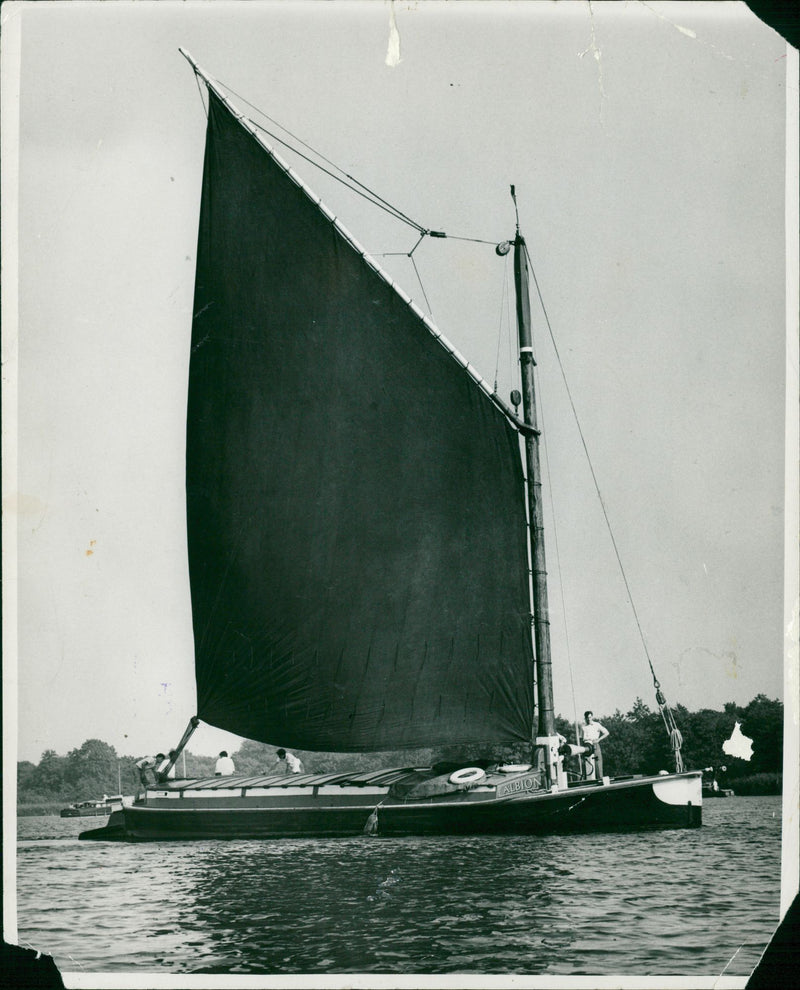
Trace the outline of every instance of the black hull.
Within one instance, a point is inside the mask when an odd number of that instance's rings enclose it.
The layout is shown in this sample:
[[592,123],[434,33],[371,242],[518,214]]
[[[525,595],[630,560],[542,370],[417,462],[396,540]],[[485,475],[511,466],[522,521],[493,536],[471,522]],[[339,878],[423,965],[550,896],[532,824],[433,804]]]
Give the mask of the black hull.
[[151,797],[112,815],[106,827],[80,834],[82,839],[141,841],[229,839],[268,839],[298,837],[329,838],[358,836],[370,832],[378,837],[501,834],[538,834],[699,827],[703,818],[699,774],[684,774],[662,777],[615,780],[606,785],[585,784],[554,793],[543,791],[498,798],[494,788],[478,789],[431,800],[399,802],[388,799],[388,793],[281,795],[279,788],[267,795],[185,797],[180,799]]

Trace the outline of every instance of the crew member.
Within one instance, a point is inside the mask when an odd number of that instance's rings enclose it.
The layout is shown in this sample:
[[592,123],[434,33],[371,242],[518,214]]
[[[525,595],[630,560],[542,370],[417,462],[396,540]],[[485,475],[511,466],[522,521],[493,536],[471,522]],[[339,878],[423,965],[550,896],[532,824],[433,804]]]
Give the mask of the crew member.
[[215,775],[220,776],[224,776],[233,775],[235,772],[235,766],[232,759],[228,755],[227,751],[222,750],[219,754],[219,757],[215,766]]
[[[155,770],[156,780],[161,781],[168,779],[174,779],[176,775],[176,769],[173,761],[177,754],[175,750],[170,750],[168,757],[164,757],[161,761],[156,764]],[[167,768],[172,761],[173,764],[167,773]]]
[[151,782],[148,779],[147,770],[151,770],[157,781],[157,773],[156,769],[162,762],[165,758],[163,753],[158,753],[155,757],[147,756],[136,761],[135,765],[139,772],[140,783],[146,789]]
[[277,760],[270,769],[277,769],[278,773],[290,774],[299,774],[304,772],[302,762],[293,754],[282,748],[277,750],[276,754]]
[[608,730],[601,724],[594,720],[593,711],[586,711],[584,715],[585,721],[581,728],[582,742],[593,747],[595,778],[601,780],[603,776],[603,762],[600,742],[609,736]]

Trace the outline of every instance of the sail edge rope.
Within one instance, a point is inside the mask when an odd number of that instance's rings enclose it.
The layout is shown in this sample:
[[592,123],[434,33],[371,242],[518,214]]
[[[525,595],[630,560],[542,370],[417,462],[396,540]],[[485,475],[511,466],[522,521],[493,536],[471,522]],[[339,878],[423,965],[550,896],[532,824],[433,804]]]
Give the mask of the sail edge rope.
[[284,138],[248,117],[250,123],[292,152],[366,200],[386,212],[395,219],[410,226],[424,236],[484,244],[494,247],[498,240],[454,235],[427,227],[410,217],[401,210],[294,133],[223,81],[217,79],[218,84],[286,134],[341,175],[336,175],[294,147]]

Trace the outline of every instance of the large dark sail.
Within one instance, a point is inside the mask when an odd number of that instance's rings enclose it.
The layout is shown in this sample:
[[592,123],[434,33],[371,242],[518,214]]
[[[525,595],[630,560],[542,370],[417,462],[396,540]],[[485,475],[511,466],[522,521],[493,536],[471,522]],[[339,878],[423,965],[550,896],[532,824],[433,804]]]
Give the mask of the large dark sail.
[[320,751],[359,751],[465,742],[530,740],[533,710],[529,600],[523,483],[516,433],[488,397],[401,297],[211,90],[210,94],[197,264],[187,427],[187,517],[199,715],[204,721],[252,739]]

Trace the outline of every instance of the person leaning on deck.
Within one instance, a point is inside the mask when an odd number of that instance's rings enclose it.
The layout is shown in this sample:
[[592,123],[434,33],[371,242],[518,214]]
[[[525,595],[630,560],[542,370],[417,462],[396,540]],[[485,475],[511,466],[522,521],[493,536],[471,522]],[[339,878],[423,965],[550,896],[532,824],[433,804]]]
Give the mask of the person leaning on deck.
[[156,767],[160,765],[165,758],[163,753],[159,753],[155,757],[149,756],[144,757],[137,761],[135,765],[138,771],[141,785],[146,789],[150,783],[147,776],[147,770],[152,770],[156,775]]
[[154,769],[157,783],[169,779],[174,779],[176,775],[176,770],[174,762],[167,773],[167,768],[177,755],[175,750],[170,750],[168,757],[163,757],[156,765]]
[[235,772],[235,766],[232,759],[228,755],[227,751],[222,750],[220,754],[215,766],[215,776],[224,776],[233,775]]
[[601,780],[603,776],[603,762],[600,742],[609,736],[608,730],[598,722],[594,721],[594,717],[592,711],[586,711],[584,716],[585,722],[581,728],[581,733],[584,743],[593,747],[594,760],[595,766],[595,779]]
[[299,774],[304,772],[302,762],[293,754],[281,748],[276,751],[277,761],[270,767],[270,771],[275,770],[279,773],[288,774],[288,773]]

